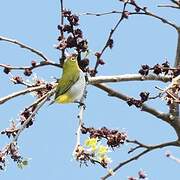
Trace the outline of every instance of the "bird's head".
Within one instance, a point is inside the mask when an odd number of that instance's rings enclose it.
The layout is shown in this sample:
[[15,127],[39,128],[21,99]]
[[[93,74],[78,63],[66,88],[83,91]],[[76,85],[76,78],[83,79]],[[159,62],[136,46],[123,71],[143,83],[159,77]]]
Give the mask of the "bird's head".
[[76,66],[78,65],[77,58],[77,54],[73,54],[69,55],[65,60],[64,63],[63,68],[66,68]]

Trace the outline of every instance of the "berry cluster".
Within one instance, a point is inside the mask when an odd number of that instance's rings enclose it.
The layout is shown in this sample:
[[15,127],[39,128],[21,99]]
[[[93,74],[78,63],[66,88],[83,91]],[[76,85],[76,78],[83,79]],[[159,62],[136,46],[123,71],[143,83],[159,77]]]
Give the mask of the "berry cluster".
[[[89,134],[89,138],[85,140],[85,142],[83,146],[79,145],[76,149],[75,155],[76,159],[76,160],[80,162],[80,165],[83,164],[87,165],[88,162],[90,162],[94,164],[97,163],[101,165],[102,167],[107,168],[109,164],[110,162],[111,164],[111,159],[108,157],[109,147],[113,148],[118,147],[123,144],[124,144],[127,138],[127,134],[123,132],[120,132],[116,130],[107,129],[106,127],[102,127],[101,129],[89,128],[84,127],[86,126],[82,126],[81,129],[82,134]],[[102,142],[100,142],[101,139],[105,139],[107,141],[106,144],[107,145],[102,145]]]
[[[152,67],[146,64],[141,66],[141,69],[139,71],[140,74],[144,76],[146,76],[151,72],[157,75],[163,74],[164,75],[169,75],[172,79],[172,81],[179,77],[180,73],[180,66],[176,67],[178,68],[173,68],[169,65],[168,61],[165,61],[165,62],[161,64],[157,64]],[[179,103],[180,102],[180,98],[178,96],[180,90],[180,86],[178,82],[164,92],[166,93],[165,100],[166,100],[168,105],[169,105],[175,102]],[[129,105],[135,104],[134,105],[137,107],[141,107],[142,104],[140,100],[136,100],[132,98],[127,101]]]
[[[31,61],[31,66],[27,67],[28,68],[23,68],[24,70],[24,75],[27,76],[31,76],[32,74],[33,67],[34,69],[37,65],[36,61],[34,60]],[[5,65],[3,72],[6,74],[9,74],[13,68],[9,65]],[[14,80],[14,83],[17,84],[21,84],[22,83],[22,79],[21,78],[17,76]]]
[[107,145],[111,147],[111,148],[118,147],[123,144],[124,144],[127,138],[127,134],[123,132],[119,132],[118,130],[113,130],[105,128],[107,127],[103,127],[100,129],[91,128],[87,128],[83,126],[82,126],[81,130],[82,134],[86,134],[89,133],[90,138],[98,138],[99,140],[103,138],[107,140]]
[[[87,71],[91,77],[93,77],[98,73],[97,68],[99,65],[104,65],[105,63],[105,61],[101,58],[102,54],[103,53],[97,52],[95,53],[96,59],[96,64],[95,68],[91,69],[89,67]],[[111,38],[111,42],[110,40],[108,44],[107,42],[107,48],[108,46],[112,48],[113,44],[113,40]]]
[[4,170],[6,166],[5,158],[5,154],[1,151],[0,152],[0,170]]
[[141,66],[141,69],[139,71],[140,74],[144,76],[146,76],[150,73],[148,72],[152,72],[157,75],[164,73],[162,74],[166,75],[167,75],[167,74],[172,76],[172,78],[176,77],[176,76],[180,75],[180,67],[175,68],[171,68],[167,60],[166,62],[165,62],[161,64],[157,64],[152,67],[150,67],[150,66],[146,64]]
[[[133,6],[136,13],[139,13],[141,11],[142,12],[146,12],[147,11],[147,7],[141,7],[137,4],[135,0],[118,0],[122,2]],[[124,15],[121,17],[128,19],[128,18],[132,13],[126,10],[125,10],[122,15]]]
[[0,170],[4,170],[6,166],[6,157],[9,155],[12,160],[17,163],[18,167],[20,164],[24,164],[24,162],[25,162],[23,158],[20,154],[18,150],[17,144],[14,142],[6,146],[4,150],[0,151]]
[[13,121],[12,120],[11,125],[10,127],[5,129],[6,130],[1,131],[1,134],[5,134],[9,139],[12,135],[12,137],[15,137],[19,129],[17,128],[15,122]]
[[[11,70],[10,66],[8,64],[6,67],[5,66],[3,71],[6,75],[7,73],[8,75]],[[8,66],[9,66],[9,67],[8,68]]]
[[15,76],[11,79],[14,84],[20,84],[24,85],[28,87],[37,87],[42,85],[46,85],[45,88],[40,89],[35,92],[35,96],[38,98],[42,97],[44,95],[49,91],[52,90],[53,86],[53,84],[48,83],[46,84],[44,80],[38,79],[33,80],[33,83],[32,81],[30,85],[28,82],[28,84],[22,79],[23,78],[19,76]]
[[134,105],[138,108],[140,108],[145,101],[147,101],[150,93],[148,92],[141,92],[140,94],[140,98],[142,99],[138,100],[133,98],[129,98],[127,101],[127,104],[130,106]]
[[[20,122],[22,126],[26,121],[33,113],[34,109],[35,111],[36,106],[35,105],[29,108],[25,108],[25,109],[20,115]],[[29,122],[27,123],[26,128],[28,128],[33,125],[34,117],[36,115],[33,115],[33,116]]]
[[13,83],[16,84],[23,84],[23,80],[22,77],[18,76],[14,76],[12,79]]
[[[87,58],[83,59],[81,59],[81,52],[87,52],[88,50],[88,44],[87,40],[83,38],[83,33],[81,29],[76,27],[79,25],[79,17],[71,12],[70,10],[64,10],[62,16],[66,18],[68,23],[63,25],[58,25],[58,29],[61,33],[61,34],[58,38],[59,43],[57,47],[56,48],[63,51],[68,48],[73,48],[77,51],[78,55],[78,61],[80,68],[84,71],[86,71],[86,67],[89,65],[89,61]],[[67,37],[64,36],[64,33],[67,33]]]
[[[37,97],[38,98],[42,97],[44,95],[51,90],[52,90],[53,86],[53,85],[49,83],[45,84],[43,81],[42,83],[39,79],[39,81],[37,81],[37,84],[36,84],[32,86],[36,86],[34,87],[39,86],[44,84],[46,85],[46,87],[35,92],[35,94]],[[39,82],[39,85],[38,83]]]

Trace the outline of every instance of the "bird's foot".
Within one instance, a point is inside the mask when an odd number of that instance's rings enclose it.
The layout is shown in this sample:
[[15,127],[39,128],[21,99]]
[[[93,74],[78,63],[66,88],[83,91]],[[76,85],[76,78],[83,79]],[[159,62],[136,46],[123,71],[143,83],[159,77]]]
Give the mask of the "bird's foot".
[[80,101],[75,101],[73,102],[78,104],[78,108],[83,107],[85,110],[86,106],[85,103],[84,103]]

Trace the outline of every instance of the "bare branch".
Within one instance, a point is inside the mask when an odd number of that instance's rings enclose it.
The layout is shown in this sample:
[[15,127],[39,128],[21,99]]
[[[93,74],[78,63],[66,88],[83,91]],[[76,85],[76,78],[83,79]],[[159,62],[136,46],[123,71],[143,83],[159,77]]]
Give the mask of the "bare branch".
[[179,6],[180,6],[180,1],[178,0],[171,0],[171,2]]
[[[64,23],[63,9],[64,10],[63,4],[63,0],[60,0],[61,10],[61,25],[65,24]],[[62,32],[62,37],[63,35],[63,30]]]
[[[55,91],[55,89],[52,89],[51,91],[47,93],[43,96],[34,102],[33,105],[37,105],[35,109],[32,113],[22,125],[18,131],[16,135],[13,140],[15,142],[18,140],[19,136],[26,127],[27,125],[32,119],[38,111],[44,104],[49,98],[49,97],[53,95]],[[30,107],[32,106],[31,104]]]
[[141,109],[141,110],[150,114],[153,115],[159,119],[160,119],[168,123],[171,123],[172,118],[171,117],[168,113],[166,113],[159,111],[154,108],[150,107],[144,103],[143,102]]
[[163,5],[158,5],[158,7],[170,8],[179,9],[180,9],[180,6],[176,6],[167,4],[161,4]]
[[117,29],[120,24],[124,18],[125,17],[124,14],[127,4],[127,2],[125,2],[123,8],[123,10],[121,16],[116,24],[112,30],[111,28],[111,30],[108,37],[106,42],[104,46],[99,54],[99,56],[97,56],[97,58],[96,63],[94,68],[94,72],[93,76],[95,76],[97,72],[97,69],[99,65],[99,61],[102,55],[109,45],[109,42],[113,39],[111,39],[114,33]]
[[143,9],[143,8],[140,9],[145,12],[141,13],[142,12],[138,13],[130,13],[130,15],[142,15],[151,16],[152,17],[160,20],[164,23],[169,25],[174,28],[178,31],[178,26],[175,24],[171,22],[166,19],[159,16],[153,13]]
[[165,82],[171,81],[171,77],[170,76],[158,75],[159,76],[151,74],[150,74],[146,76],[143,76],[139,74],[126,74],[122,75],[118,75],[108,76],[104,76],[90,77],[88,80],[90,84],[106,83],[109,82],[115,82],[132,81],[138,81],[155,80]]
[[[133,6],[140,11],[136,12],[129,13],[129,15],[147,15],[155,18],[160,20],[164,23],[169,25],[174,28],[178,31],[178,26],[175,24],[166,19],[159,16],[147,10],[147,7],[143,7],[139,6],[136,2],[129,2],[127,3]],[[141,11],[143,12],[138,12]]]
[[27,46],[27,45],[20,42],[16,40],[7,38],[2,36],[0,36],[0,41],[4,41],[14,44],[18,45],[22,48],[24,48],[34,53],[42,58],[46,61],[50,60],[41,52],[29,46]]
[[86,86],[85,88],[82,99],[81,99],[79,107],[80,108],[78,116],[77,116],[79,121],[78,122],[78,127],[76,133],[76,144],[73,151],[73,157],[75,157],[76,153],[76,151],[78,147],[80,144],[80,139],[81,131],[83,124],[83,115],[85,108],[85,103],[84,105],[85,101],[87,92],[86,90]]
[[145,15],[147,15],[155,18],[160,20],[164,23],[169,25],[173,27],[177,30],[178,30],[178,26],[177,26],[173,23],[172,23],[166,19],[154,14],[150,12],[146,11]]
[[[171,104],[169,110],[170,113],[175,117],[173,122],[174,124],[175,129],[176,127],[176,132],[179,132],[178,135],[178,136],[180,140],[180,116],[179,103],[174,102],[176,103]],[[180,67],[180,26],[178,29],[178,40],[177,44],[176,57],[174,65],[174,67]],[[177,83],[180,84],[179,80],[180,81],[179,79]]]
[[81,107],[80,108],[78,116],[79,122],[78,123],[78,127],[76,133],[76,144],[74,148],[73,152],[72,156],[73,154],[73,157],[75,157],[76,151],[78,147],[80,144],[80,138],[81,132],[81,128],[83,124],[83,115],[85,107],[85,105],[83,104],[79,106]]
[[23,90],[16,92],[13,93],[7,96],[0,98],[0,104],[2,104],[9,100],[21,95],[24,95],[31,92],[37,91],[43,89],[47,88],[46,87],[46,85],[42,85],[40,86],[27,88]]
[[120,169],[120,168],[133,161],[139,159],[139,158],[147,153],[151,152],[153,150],[166,147],[169,146],[175,146],[179,147],[180,146],[180,142],[178,141],[174,141],[161,144],[149,146],[148,145],[143,145],[143,144],[138,142],[139,141],[129,141],[130,143],[134,143],[139,145],[140,147],[142,144],[144,149],[145,147],[145,150],[137,155],[125,161],[120,163],[115,167],[111,173],[109,173],[103,177],[102,176],[101,180],[105,180],[112,176],[113,172],[115,172]]
[[[174,129],[179,139],[180,139],[180,122],[179,118],[180,120],[179,116],[178,119],[171,115],[172,114],[162,112],[157,110],[156,109],[151,107],[144,103],[143,103],[141,107],[141,110],[150,114],[158,118],[159,119],[164,120],[162,121],[166,122],[171,125]],[[118,92],[104,84],[100,83],[102,84],[95,84],[93,85],[103,90],[108,93],[109,96],[116,97],[122,100],[127,102],[127,101],[130,97],[122,93]]]
[[79,13],[80,16],[84,15],[95,16],[101,16],[115,14],[120,14],[123,12],[113,10],[113,11],[101,13],[94,13],[88,12],[80,14]]
[[49,65],[57,67],[61,67],[60,64],[56,63],[52,61],[43,61],[39,63],[34,66],[13,66],[4,64],[0,64],[0,67],[7,68],[11,70],[22,70],[29,69],[34,70],[32,69],[39,68],[40,67]]
[[[155,109],[150,107],[144,103],[143,102],[141,109],[141,110],[151,114],[160,119],[166,122],[170,123],[171,119],[169,115],[169,114],[164,113],[159,111]],[[103,90],[108,93],[109,96],[116,97],[124,101],[128,101],[126,100],[130,99],[130,97],[119,92],[118,92],[104,84],[95,84],[93,85]]]
[[[64,24],[64,17],[63,13],[64,9],[63,0],[60,0],[61,15],[60,24],[61,27],[60,28],[61,38],[64,39],[64,33],[62,28]],[[65,56],[65,49],[62,49],[61,52],[61,59],[60,57],[59,61],[61,65],[62,67],[64,62],[64,61],[66,57]]]
[[176,67],[180,66],[180,28],[179,26],[178,33],[178,37],[177,44],[176,57],[174,67]]
[[180,163],[180,158],[178,158],[173,155],[172,154],[172,153],[168,151],[167,153],[166,151],[166,156],[171,159],[178,163]]

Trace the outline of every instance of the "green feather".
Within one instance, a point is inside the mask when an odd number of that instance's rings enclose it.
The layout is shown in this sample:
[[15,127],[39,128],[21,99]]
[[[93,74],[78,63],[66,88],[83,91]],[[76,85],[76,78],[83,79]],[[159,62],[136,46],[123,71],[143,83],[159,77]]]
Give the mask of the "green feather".
[[66,59],[63,66],[63,71],[62,76],[59,81],[56,89],[55,99],[61,95],[67,92],[79,78],[80,72],[79,65],[78,67],[77,59],[74,59],[74,57],[70,57]]

